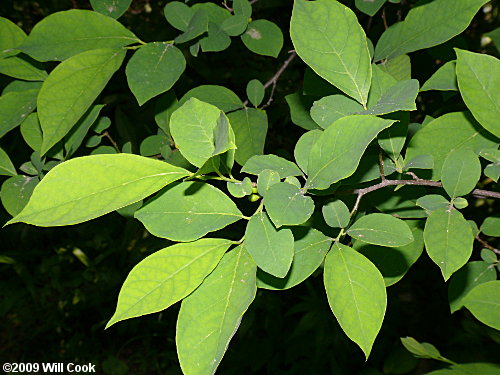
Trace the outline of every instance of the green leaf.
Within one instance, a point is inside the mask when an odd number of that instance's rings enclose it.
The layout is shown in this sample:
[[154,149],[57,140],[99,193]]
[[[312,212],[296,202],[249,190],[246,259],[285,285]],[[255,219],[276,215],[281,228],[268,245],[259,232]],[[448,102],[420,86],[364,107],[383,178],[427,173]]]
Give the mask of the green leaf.
[[280,28],[274,23],[268,20],[260,19],[249,23],[245,33],[241,35],[241,39],[245,46],[251,51],[257,54],[266,56],[277,57],[283,46],[283,35]]
[[189,23],[195,13],[194,10],[184,3],[179,1],[172,1],[167,3],[164,9],[164,14],[168,22],[175,28],[181,31],[185,31],[188,29]]
[[485,324],[498,330],[500,330],[500,310],[498,307],[500,304],[500,280],[494,280],[476,286],[464,297],[463,302],[464,306],[480,321]]
[[486,218],[483,222],[480,228],[481,232],[488,236],[499,237],[500,237],[500,216],[496,215],[495,216],[491,216]]
[[382,130],[394,123],[394,120],[386,120],[372,116],[351,115],[339,119],[326,129],[311,149],[308,165],[308,178],[306,188],[322,189],[326,189],[332,184],[345,178],[353,174],[358,166],[360,159],[368,145],[376,136]]
[[484,158],[487,160],[492,161],[490,162],[500,163],[500,150],[499,150],[495,148],[486,148],[482,150],[481,150],[479,154]]
[[368,98],[368,107],[370,108],[378,103],[383,94],[386,94],[389,89],[398,83],[398,81],[388,73],[383,70],[379,65],[372,64],[372,75],[371,86]]
[[179,107],[181,106],[191,98],[195,98],[199,100],[213,105],[225,112],[230,112],[244,107],[242,102],[234,92],[222,86],[212,85],[203,85],[194,88],[187,92],[179,101]]
[[[472,262],[468,262],[466,265],[451,276],[448,289],[448,299],[450,306],[451,314],[459,310],[463,305],[463,300],[470,290],[471,290],[478,285],[489,281],[496,280],[496,273],[494,269],[490,267],[490,264],[482,261],[474,261]],[[494,254],[490,250],[486,250],[490,253]]]
[[[65,138],[64,143],[64,147],[66,151],[68,157],[74,153],[80,146],[83,141],[89,130],[97,119],[100,112],[104,105],[93,105],[87,111],[80,119]],[[93,136],[99,138],[99,143],[101,139],[100,136]]]
[[140,41],[134,34],[114,19],[93,11],[72,9],[51,14],[35,25],[29,36],[19,48],[23,52],[40,61],[62,61],[83,52],[98,49],[117,49]]
[[205,2],[203,3],[199,3],[193,4],[192,9],[196,12],[202,9],[206,13],[208,17],[208,21],[219,25],[223,23],[225,19],[230,18],[231,14],[228,10],[218,5],[211,2]]
[[439,68],[424,84],[421,88],[420,92],[432,90],[449,91],[447,90],[457,91],[458,89],[457,79],[456,72],[456,61],[454,60],[446,63]]
[[136,51],[128,63],[126,68],[126,72],[128,84],[132,92],[141,106],[150,99],[160,94],[169,90],[177,81],[185,69],[186,64],[184,56],[181,51],[170,43],[164,43],[157,42],[146,44]]
[[155,121],[158,126],[166,135],[170,137],[170,130],[169,126],[170,122],[170,118],[173,112],[179,107],[177,99],[174,92],[171,90],[159,96],[155,102]]
[[437,359],[442,357],[439,352],[432,344],[426,343],[421,343],[417,341],[411,337],[404,337],[406,338],[401,338],[401,342],[406,349],[414,355],[419,358],[426,358]]
[[29,114],[21,124],[20,129],[22,136],[25,141],[34,151],[38,151],[41,149],[42,141],[42,131],[38,120],[38,116],[36,112]]
[[484,174],[488,177],[497,182],[500,177],[500,163],[496,163],[488,165],[487,165],[484,170]]
[[337,120],[348,115],[362,111],[363,109],[362,105],[347,96],[341,95],[331,95],[314,102],[313,106],[311,108],[310,113],[311,117],[321,128],[326,129]]
[[184,43],[194,39],[199,36],[208,31],[208,21],[209,23],[208,15],[205,11],[200,9],[195,12],[189,22],[188,26],[183,34],[180,35],[175,38],[175,43]]
[[348,208],[343,201],[337,199],[335,200],[330,200],[322,207],[322,211],[325,221],[330,227],[337,228],[344,228],[348,226],[350,219],[350,213]]
[[246,177],[240,182],[227,182],[227,188],[230,194],[235,197],[240,198],[252,194],[253,185],[251,180],[247,177]]
[[216,268],[195,291],[183,300],[177,322],[176,343],[180,363],[183,373],[187,375],[197,375],[214,374],[240,324],[243,315],[256,296],[256,268],[255,264],[243,247],[239,247],[226,254]]
[[191,98],[171,115],[170,122],[170,132],[182,155],[192,164],[200,168],[213,156],[222,152],[218,149],[224,144],[231,148],[236,148],[226,143],[230,141],[229,136],[229,127],[225,137],[219,138],[215,135],[219,129],[220,121],[228,122],[229,121],[221,110],[210,104],[201,101],[195,98]]
[[252,156],[245,164],[241,170],[241,172],[256,175],[258,175],[267,168],[278,173],[281,178],[292,176],[298,176],[302,175],[302,173],[296,164],[280,157],[275,155],[270,154],[268,155],[260,155]]
[[102,14],[110,17],[116,19],[120,18],[127,10],[131,4],[133,0],[90,0],[93,9],[98,12]]
[[[58,165],[49,171],[43,180],[36,188],[28,204],[21,213],[12,219],[9,223],[23,222],[40,226],[54,226],[69,225],[87,221],[138,201],[150,195],[170,183],[188,175],[188,171],[160,161],[131,154],[117,154],[113,155],[102,155],[86,156],[72,159]],[[68,185],[68,181],[77,181]]]
[[19,92],[33,90],[38,90],[42,87],[43,83],[44,82],[33,82],[18,80],[14,80],[5,86],[5,87],[2,92],[2,96],[3,95],[13,92]]
[[34,189],[39,182],[38,177],[34,177],[19,175],[8,178],[8,179],[3,182],[0,192],[0,197],[5,210],[12,216],[18,215],[26,205],[32,194]]
[[294,185],[285,182],[282,182],[271,185],[265,194],[265,204],[266,210],[270,218],[277,228],[278,228],[284,225],[298,225],[302,224],[308,220],[314,211],[314,203],[311,197],[305,196],[303,191]]
[[486,0],[455,0],[451,9],[448,0],[436,0],[419,6],[412,8],[403,22],[398,22],[387,29],[380,38],[376,46],[374,60],[377,61],[388,58],[396,57],[403,54],[438,45],[448,40],[464,31],[480,8],[488,1]]
[[0,150],[0,175],[13,176],[17,175],[17,172],[8,155],[1,147]]
[[241,15],[234,15],[227,19],[221,24],[221,28],[230,36],[238,36],[242,34],[247,29],[248,23],[248,18]]
[[452,199],[461,196],[466,195],[472,191],[480,179],[481,173],[481,165],[478,157],[474,152],[469,149],[456,149],[448,154],[448,155],[444,161],[442,171],[442,183],[445,190]]
[[362,349],[367,359],[375,339],[381,327],[385,313],[387,301],[385,286],[382,276],[376,267],[362,255],[350,247],[336,243],[326,257],[324,269],[324,282],[330,307],[346,335]]
[[250,102],[256,107],[258,107],[261,103],[264,97],[265,92],[265,88],[263,84],[258,80],[256,79],[252,79],[254,80],[249,81],[246,88],[247,97],[248,97]]
[[170,143],[164,135],[153,135],[146,138],[141,142],[140,149],[140,154],[143,156],[152,156],[160,154],[162,147],[171,147],[167,144]]
[[398,282],[406,274],[409,269],[418,259],[421,255],[424,247],[423,230],[420,226],[421,221],[417,220],[408,220],[404,222],[407,223],[411,230],[415,240],[409,244],[404,246],[394,247],[389,248],[375,245],[366,244],[361,241],[355,241],[353,247],[366,257],[378,268],[382,275],[386,286],[390,286]]
[[500,60],[492,56],[474,53],[465,50],[455,49],[457,56],[457,60],[456,71],[459,89],[465,103],[479,123],[486,129],[498,137],[500,137],[500,124],[497,122],[500,117]]
[[[46,72],[43,68],[42,64],[32,59],[28,56],[24,54],[18,54],[14,56],[7,56],[3,58],[0,57],[0,73],[12,77],[25,80],[32,81],[43,81],[47,76]],[[0,52],[1,55],[1,49]]]
[[322,130],[312,130],[305,133],[300,137],[295,146],[294,155],[296,162],[303,171],[307,174],[309,156],[311,149],[314,144],[322,134]]
[[257,271],[257,287],[272,290],[283,290],[291,288],[301,283],[315,272],[323,261],[326,254],[331,246],[332,240],[317,230],[306,227],[292,227],[294,237],[299,238],[294,241],[294,255],[292,264],[287,274],[284,278],[279,278],[271,275],[261,270]]
[[444,161],[449,152],[455,149],[460,148],[464,149],[468,148],[477,153],[484,148],[496,147],[498,141],[486,131],[480,127],[470,114],[462,112],[448,113],[432,121],[418,131],[411,139],[407,148],[406,155],[406,159],[410,160],[419,155],[431,155],[434,160],[434,167],[432,171],[432,180],[438,180],[441,178],[441,172]]
[[309,113],[312,104],[313,104],[315,97],[304,95],[300,91],[288,95],[284,97],[290,109],[290,113],[292,122],[297,125],[307,130],[319,129],[320,128],[316,123],[311,117]]
[[142,222],[149,232],[156,236],[166,238],[175,241],[189,242],[202,237],[209,232],[221,229],[242,218],[242,214],[231,199],[220,190],[207,183],[192,182],[182,182],[166,189],[136,212],[135,218]]
[[355,3],[356,7],[362,12],[370,16],[374,16],[387,0],[356,0]]
[[294,238],[290,229],[284,229],[276,230],[266,214],[261,211],[253,216],[249,221],[246,228],[244,246],[260,269],[274,276],[281,278],[286,276],[290,268],[294,254]]
[[257,184],[258,193],[262,196],[264,196],[271,186],[280,182],[280,177],[279,173],[269,169],[264,169],[263,171],[259,173],[258,177]]
[[388,59],[379,64],[380,69],[389,74],[398,81],[409,80],[411,79],[411,61],[408,55],[403,54],[394,58]]
[[406,159],[404,162],[403,170],[406,171],[410,169],[432,169],[434,166],[434,160],[432,155],[418,155],[408,161]]
[[360,114],[371,115],[382,115],[402,110],[405,111],[412,111],[417,109],[415,102],[419,89],[419,85],[418,80],[413,79],[409,80],[399,81],[382,94],[377,104],[369,107],[369,109],[358,113]]
[[397,122],[382,131],[377,138],[379,146],[394,160],[397,160],[405,144],[408,134],[409,116],[408,112],[399,111],[385,117],[386,118],[396,120]]
[[460,212],[455,209],[445,208],[441,208],[433,211],[427,220],[424,231],[424,238],[427,252],[429,256],[440,268],[445,281],[456,271],[466,264],[472,253],[474,237],[472,233],[471,228]]
[[54,145],[63,138],[86,112],[120,66],[125,56],[125,50],[97,49],[76,55],[63,62],[55,68],[44,82],[37,99],[38,115],[43,134],[43,143],[40,153],[44,154]]
[[444,197],[440,195],[433,194],[429,194],[421,197],[417,199],[416,204],[417,205],[425,209],[428,214],[429,214],[438,209],[444,209],[450,207],[450,202]]
[[266,112],[262,110],[250,108],[247,108],[231,112],[227,115],[235,135],[236,144],[235,159],[238,164],[243,165],[253,156],[258,155],[262,155],[264,152],[264,148],[268,127],[268,120]]
[[233,6],[234,14],[237,15],[241,15],[241,16],[246,18],[247,19],[251,17],[252,13],[252,7],[249,1],[250,0],[233,0]]
[[39,89],[29,89],[31,90],[8,92],[0,96],[0,138],[23,122],[24,119],[35,109],[36,105],[37,96],[39,92]]
[[208,28],[208,35],[200,40],[200,45],[203,52],[217,52],[222,51],[229,47],[231,43],[231,39],[228,34],[224,31],[220,25],[209,21]]
[[298,55],[309,66],[320,76],[366,107],[371,80],[371,70],[370,57],[365,34],[358,22],[355,14],[348,8],[336,1],[324,0],[308,1],[296,0],[293,7],[290,31],[291,38]]
[[493,250],[487,248],[483,248],[481,251],[481,259],[485,262],[489,264],[496,264],[498,263],[498,259],[496,253],[492,251]]
[[123,284],[119,295],[116,310],[113,316],[106,325],[107,328],[119,321],[161,311],[172,305],[188,295],[199,286],[207,275],[215,268],[226,251],[231,246],[231,241],[223,239],[211,239],[202,239],[188,244],[177,244],[160,250],[145,258],[132,269]]
[[0,38],[0,58],[4,57],[4,56],[9,54],[12,50],[16,49],[27,37],[24,31],[18,26],[7,18],[0,17],[0,35],[2,35],[2,38]]
[[366,215],[357,220],[346,232],[349,235],[363,242],[381,246],[396,247],[407,245],[414,241],[414,238],[410,229],[404,221],[387,214],[377,213]]

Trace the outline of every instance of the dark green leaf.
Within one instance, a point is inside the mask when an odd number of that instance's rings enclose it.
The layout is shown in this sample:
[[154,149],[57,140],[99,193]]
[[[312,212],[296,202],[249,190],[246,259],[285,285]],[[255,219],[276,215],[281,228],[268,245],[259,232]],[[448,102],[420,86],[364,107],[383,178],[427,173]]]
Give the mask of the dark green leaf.
[[436,90],[445,91],[450,90],[457,91],[458,89],[457,79],[456,72],[456,61],[454,60],[446,63],[439,68],[424,84],[420,90],[422,93],[423,91]]
[[203,85],[194,88],[187,92],[179,101],[179,107],[193,97],[199,100],[213,105],[225,112],[230,112],[243,107],[243,103],[234,92],[222,86],[212,85]]
[[363,242],[381,246],[396,247],[407,245],[414,241],[414,238],[410,229],[404,221],[387,214],[377,213],[367,215],[363,216],[359,219],[347,230],[347,234]]
[[0,150],[0,175],[13,176],[17,175],[17,172],[8,155],[1,147]]
[[199,36],[208,31],[208,23],[209,21],[207,13],[203,10],[197,10],[194,14],[190,20],[188,26],[183,34],[180,35],[175,38],[175,43],[184,43],[194,39]]
[[301,59],[319,75],[366,107],[367,99],[371,81],[371,73],[370,57],[365,34],[358,22],[354,12],[336,1],[322,0],[312,1],[296,0],[293,7],[290,31],[292,41],[297,52]]
[[261,103],[264,97],[265,92],[265,88],[263,84],[258,80],[256,79],[252,79],[254,80],[249,81],[246,88],[247,97],[248,97],[250,102],[256,107],[258,107]]
[[362,255],[350,247],[336,243],[326,257],[324,269],[324,282],[330,307],[346,335],[362,349],[367,359],[371,351],[372,346],[383,322],[387,301],[385,286],[382,276],[376,267]]
[[471,228],[460,212],[455,209],[445,208],[441,208],[433,211],[427,220],[424,231],[424,238],[427,252],[429,256],[440,268],[445,280],[448,280],[451,275],[467,263],[472,253],[472,249],[474,238]]
[[309,156],[311,149],[314,144],[322,134],[322,130],[311,130],[302,135],[296,143],[294,151],[294,155],[296,162],[303,171],[307,174],[307,171]]
[[284,229],[276,230],[265,212],[259,212],[250,219],[247,225],[245,235],[244,248],[248,251],[259,268],[272,275],[281,278],[286,276],[290,268],[294,254],[294,238],[290,229]]
[[322,212],[326,223],[330,226],[336,228],[344,228],[348,226],[350,219],[350,213],[348,208],[343,201],[338,199],[328,201],[322,208]]
[[164,43],[156,42],[147,44],[137,50],[127,64],[126,71],[128,84],[132,92],[138,101],[139,105],[143,105],[148,100],[160,94],[169,90],[177,81],[185,69],[186,63],[183,55],[181,51],[170,43]]
[[327,96],[317,101],[315,101],[310,111],[311,118],[322,128],[325,129],[329,127],[332,123],[341,118],[363,110],[362,105],[347,96],[341,95],[330,95],[332,96]]
[[488,0],[455,0],[452,8],[449,8],[449,0],[435,0],[411,9],[403,22],[397,22],[386,30],[380,38],[376,46],[374,60],[377,61],[387,58],[396,57],[403,54],[430,47],[440,44],[459,34],[466,29],[473,17]]
[[469,193],[473,190],[480,178],[481,174],[481,165],[478,157],[474,152],[469,149],[456,149],[448,154],[448,155],[444,161],[442,171],[442,183],[445,190],[452,199],[456,197],[465,195]]
[[109,17],[117,19],[123,15],[127,10],[131,4],[133,0],[90,0],[91,5],[94,10]]
[[209,232],[221,229],[241,219],[242,214],[231,199],[220,190],[207,183],[195,182],[182,182],[174,186],[168,188],[136,212],[135,217],[142,222],[149,232],[156,236],[166,238],[175,241],[189,242],[202,237]]
[[256,296],[256,268],[255,264],[243,247],[238,247],[225,255],[218,266],[203,282],[201,286],[183,300],[177,322],[176,343],[180,364],[184,374],[197,375],[214,374],[231,340],[239,326],[243,315]]
[[292,122],[297,125],[307,130],[319,129],[320,127],[311,117],[309,113],[311,106],[314,101],[314,97],[304,95],[300,92],[295,92],[284,97],[290,109],[290,113]]
[[34,189],[39,182],[38,177],[33,177],[18,175],[9,178],[3,182],[0,192],[0,198],[5,209],[10,215],[15,216],[19,214],[27,204]]
[[167,20],[172,26],[181,31],[187,31],[190,21],[194,15],[195,12],[187,5],[185,3],[178,1],[172,1],[167,3],[164,9],[164,14]]
[[265,206],[268,214],[274,224],[278,228],[284,225],[298,225],[302,224],[308,220],[314,211],[314,203],[312,198],[304,195],[303,191],[294,185],[284,182],[280,182],[269,187],[265,195]]
[[238,164],[243,165],[254,155],[262,155],[264,152],[264,147],[268,126],[268,121],[266,112],[262,110],[250,108],[246,108],[228,114],[228,118],[233,129],[235,136],[236,144],[235,159]]
[[283,35],[280,29],[277,25],[270,21],[261,19],[249,23],[245,33],[241,35],[241,39],[247,48],[254,53],[267,56],[277,57],[283,45]]
[[500,280],[494,280],[476,286],[464,297],[463,302],[464,306],[480,321],[485,324],[498,330],[500,330],[500,310],[498,307],[500,303]]
[[280,178],[284,178],[290,176],[298,176],[302,175],[302,173],[296,164],[287,160],[282,158],[275,155],[270,154],[268,155],[259,155],[253,156],[246,162],[241,171],[242,172],[255,175],[259,175],[263,170],[268,169],[278,172]]
[[19,48],[22,51],[39,61],[47,61],[51,60],[62,61],[83,52],[98,49],[112,49],[116,50],[127,45],[139,42],[138,38],[130,31],[114,19],[93,11],[73,9],[52,14],[45,18],[34,27],[29,36]]
[[496,215],[495,216],[491,216],[486,218],[483,222],[480,228],[481,232],[488,236],[499,237],[500,237],[500,216]]
[[0,138],[23,122],[24,119],[35,109],[37,97],[39,91],[37,88],[24,91],[4,93],[0,98]]

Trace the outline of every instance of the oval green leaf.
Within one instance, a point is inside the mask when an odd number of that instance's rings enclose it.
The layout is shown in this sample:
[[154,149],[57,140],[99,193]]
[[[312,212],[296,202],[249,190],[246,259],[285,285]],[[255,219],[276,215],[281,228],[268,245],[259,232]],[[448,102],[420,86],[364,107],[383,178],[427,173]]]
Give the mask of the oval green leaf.
[[117,19],[123,15],[127,10],[131,4],[133,0],[90,0],[93,9],[98,12],[104,15],[108,16],[112,18]]
[[264,97],[265,92],[265,88],[263,84],[258,80],[256,79],[252,79],[254,80],[249,81],[246,88],[247,97],[248,97],[250,102],[256,107],[258,107],[261,103]]
[[376,137],[379,132],[393,124],[395,120],[387,120],[372,116],[351,115],[341,118],[328,127],[319,138],[312,148],[309,156],[307,188],[322,189],[327,189],[330,185],[351,175],[355,172],[361,158],[369,143]]
[[107,328],[119,321],[160,311],[165,309],[188,295],[200,285],[205,277],[215,268],[226,251],[231,246],[231,241],[223,239],[213,239],[201,239],[195,242],[183,244],[176,244],[158,251],[145,258],[132,269],[123,284],[119,295],[116,310],[113,316],[106,325]]
[[40,90],[38,89],[28,89],[30,90],[8,92],[0,96],[0,138],[23,122],[23,121],[36,107],[37,96]]
[[500,280],[494,280],[479,285],[473,288],[466,296],[463,300],[464,306],[480,321],[485,324],[498,330],[500,330],[500,310],[498,307],[500,304]]
[[135,213],[135,218],[141,221],[152,234],[159,237],[167,238],[174,241],[181,241],[186,242],[196,240],[209,232],[224,228],[224,227],[241,219],[242,215],[232,200],[220,190],[207,183],[195,182],[182,182],[161,193]]
[[255,264],[244,248],[240,246],[226,254],[215,269],[194,292],[183,300],[177,321],[176,338],[177,350],[182,371],[186,375],[199,375],[214,374],[224,355],[232,338],[238,329],[243,315],[256,296],[256,268]]
[[277,25],[270,21],[261,19],[249,23],[245,33],[241,35],[241,39],[245,46],[251,51],[257,54],[274,57],[277,57],[283,45],[283,35],[280,28]]
[[444,278],[446,281],[456,271],[466,264],[472,254],[472,250],[474,238],[471,228],[460,212],[455,209],[445,208],[441,208],[433,211],[427,220],[424,231],[424,238],[427,252],[429,256],[440,268]]
[[246,162],[241,171],[242,172],[255,175],[259,175],[263,171],[267,169],[277,172],[281,178],[292,176],[298,176],[302,175],[302,173],[296,164],[278,156],[271,154],[266,155],[259,155],[253,156]]
[[143,105],[148,100],[160,94],[169,90],[177,81],[185,69],[186,64],[184,56],[181,51],[170,43],[155,42],[147,44],[136,51],[128,63],[126,68],[126,72],[128,84],[132,92],[138,101],[139,105]]
[[473,190],[480,178],[481,174],[481,164],[477,155],[469,149],[458,149],[449,153],[444,161],[441,176],[443,187],[452,199],[469,193]]
[[415,240],[410,229],[404,221],[396,218],[388,214],[376,213],[372,214],[366,215],[357,220],[346,232],[349,235],[363,242],[378,245],[390,247],[399,247],[409,244]]
[[500,117],[500,60],[492,56],[470,52],[465,50],[455,49],[457,57],[456,71],[459,89],[465,103],[479,123],[490,132],[500,138],[500,125],[498,121]]
[[38,115],[43,134],[43,143],[40,153],[44,154],[54,145],[65,136],[89,108],[94,101],[120,66],[125,56],[125,50],[95,49],[74,56],[63,62],[55,68],[44,82],[37,99]]
[[290,33],[293,44],[300,58],[319,75],[366,107],[372,72],[368,47],[365,33],[359,24],[353,11],[336,1],[326,0],[307,1],[303,0],[295,0],[292,15]]
[[261,211],[250,219],[246,228],[244,245],[260,269],[272,275],[281,278],[285,277],[289,270],[294,256],[294,240],[293,235],[290,229],[286,229],[276,230],[266,214]]
[[330,226],[334,228],[345,228],[349,224],[350,218],[350,213],[348,208],[343,201],[338,199],[328,201],[322,208],[322,212],[326,223]]
[[323,261],[326,254],[331,246],[332,240],[317,230],[307,227],[292,227],[294,237],[299,238],[294,243],[294,255],[292,264],[287,274],[284,278],[279,278],[271,275],[261,270],[257,271],[257,287],[272,290],[282,290],[289,289],[301,283],[315,272]]
[[97,49],[117,49],[140,41],[134,34],[116,20],[94,11],[73,9],[52,14],[45,18],[34,27],[29,36],[19,48],[23,52],[40,61],[62,61],[82,52]]
[[374,60],[377,61],[388,58],[396,57],[403,54],[430,47],[440,44],[459,34],[466,29],[474,16],[488,0],[455,0],[451,8],[448,0],[435,0],[411,9],[403,22],[397,22],[386,30],[380,38],[376,46]]
[[376,337],[381,327],[384,317],[387,303],[387,299],[384,281],[378,269],[365,257],[350,247],[336,243],[326,257],[324,269],[324,282],[329,304],[331,309],[345,333],[352,340],[363,350],[367,359]]
[[29,202],[22,212],[12,219],[8,224],[20,222],[41,226],[58,226],[75,224],[87,221],[138,201],[154,193],[170,183],[191,174],[185,170],[160,161],[125,153],[123,154],[86,156],[72,159],[64,162],[51,169],[36,188]]
[[265,204],[266,210],[275,226],[278,228],[284,225],[298,225],[302,224],[308,220],[314,211],[314,203],[311,197],[305,196],[303,191],[296,186],[285,182],[280,182],[270,186],[265,195]]

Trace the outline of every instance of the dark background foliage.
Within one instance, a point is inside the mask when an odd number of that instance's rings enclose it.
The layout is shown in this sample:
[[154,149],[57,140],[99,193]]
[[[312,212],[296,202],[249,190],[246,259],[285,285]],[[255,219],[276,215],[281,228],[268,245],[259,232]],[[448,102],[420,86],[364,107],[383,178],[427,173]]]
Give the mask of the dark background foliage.
[[[1,255],[13,258],[13,263],[0,264],[0,317],[0,359],[4,362],[67,362],[97,364],[98,373],[117,374],[180,374],[175,347],[175,327],[178,304],[164,312],[122,322],[104,332],[104,326],[113,313],[119,289],[130,269],[148,254],[168,245],[167,241],[150,236],[139,222],[111,213],[102,218],[78,225],[60,228],[38,228],[22,224],[7,227],[0,231]],[[435,344],[444,356],[459,362],[500,362],[500,333],[479,323],[465,310],[450,314],[447,299],[447,288],[436,266],[424,254],[401,281],[388,289],[388,306],[386,318],[369,360],[365,362],[361,350],[345,336],[329,309],[319,272],[299,286],[283,292],[259,291],[217,372],[221,374],[354,374],[371,369],[392,373],[413,367],[414,360],[402,347],[398,337],[409,336]],[[265,82],[274,74],[293,47],[288,35],[291,6],[290,0],[260,0],[254,4],[254,18],[266,18],[278,24],[285,34],[285,45],[278,59],[251,54],[236,37],[230,48],[221,53],[202,53],[196,59],[185,51],[188,67],[174,89],[179,97],[191,88],[201,84],[216,84],[229,87],[244,99],[246,83],[253,77]],[[130,140],[136,152],[142,139],[156,133],[153,105],[148,103],[140,109],[127,87],[123,68],[113,79],[102,96],[102,102],[107,103],[104,113],[114,121],[110,133],[120,146]],[[441,65],[454,58],[453,46],[498,55],[493,45],[482,46],[481,35],[498,27],[499,3],[493,0],[491,11],[477,15],[465,33],[440,46],[411,54],[412,76],[422,83]],[[301,88],[305,65],[296,59],[279,80],[273,102],[268,110],[270,126],[265,150],[290,158],[295,143],[304,130],[292,124],[284,96]],[[165,1],[134,0],[131,7],[120,20],[145,41],[171,40],[176,34],[163,17]],[[14,21],[27,32],[39,21],[51,13],[72,8],[91,9],[86,0],[3,0],[0,4],[0,15]],[[436,116],[465,108],[459,96],[427,91],[418,98],[419,110],[411,113],[412,122],[421,122],[426,115]],[[18,132],[11,132],[0,141],[17,166],[29,158],[30,152]],[[376,40],[384,29],[384,21],[380,11],[372,18],[360,13],[358,18],[372,40]],[[414,1],[403,1],[399,4],[387,3],[383,14],[389,25],[403,18]],[[498,203],[482,201],[481,206],[471,205],[465,215],[480,224],[485,216],[498,209]],[[410,374],[420,374],[439,367],[439,363],[420,359]],[[238,239],[243,229],[234,225],[225,229],[223,236]],[[0,222],[5,223],[10,216],[1,209]],[[0,75],[0,89],[11,79]],[[490,180],[483,188],[499,190]],[[474,257],[479,258],[480,244],[476,244]],[[78,154],[90,153],[83,146]],[[353,8],[354,1],[343,1]]]

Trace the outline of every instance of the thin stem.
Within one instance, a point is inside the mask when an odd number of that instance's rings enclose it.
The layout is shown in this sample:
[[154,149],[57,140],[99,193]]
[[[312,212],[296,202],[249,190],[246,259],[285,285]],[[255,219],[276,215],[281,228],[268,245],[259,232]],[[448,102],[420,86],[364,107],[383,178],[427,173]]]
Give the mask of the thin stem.
[[110,142],[118,153],[120,153],[121,152],[117,144],[111,136],[108,131],[104,131],[102,134],[102,136],[106,137]]
[[379,170],[382,182],[383,181],[385,181],[387,179],[385,178],[384,165],[382,149],[380,149],[379,152]]
[[495,253],[500,255],[500,250],[492,246],[487,242],[480,237],[479,235],[480,234],[476,235],[475,239],[479,242],[486,248],[494,252]]
[[[297,55],[295,51],[296,50],[292,50],[290,55],[288,58],[273,76],[263,85],[266,90],[269,86],[273,85],[270,96],[267,102],[267,103],[262,106],[263,109],[269,106],[273,100],[276,85],[278,80],[283,73],[290,64],[295,58]],[[244,106],[247,106],[249,102],[247,99],[244,103]]]

